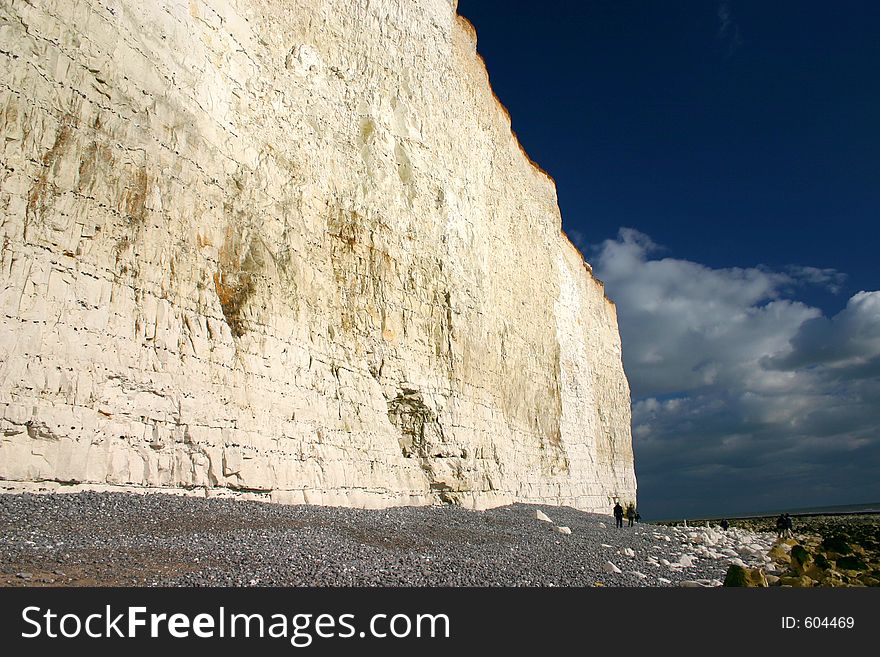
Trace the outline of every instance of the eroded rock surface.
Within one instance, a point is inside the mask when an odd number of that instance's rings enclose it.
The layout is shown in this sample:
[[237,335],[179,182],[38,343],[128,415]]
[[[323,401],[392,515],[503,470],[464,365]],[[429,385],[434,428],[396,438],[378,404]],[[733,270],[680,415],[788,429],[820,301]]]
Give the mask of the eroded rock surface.
[[160,3],[113,0],[12,0],[0,6],[0,120],[4,145],[0,196],[0,477],[7,488],[53,486],[178,488],[237,493],[280,501],[372,506],[450,502],[479,507],[518,501],[557,504],[608,512],[611,495],[635,500],[629,401],[614,307],[563,234],[553,182],[522,153],[475,49],[476,34],[448,0],[172,0]]

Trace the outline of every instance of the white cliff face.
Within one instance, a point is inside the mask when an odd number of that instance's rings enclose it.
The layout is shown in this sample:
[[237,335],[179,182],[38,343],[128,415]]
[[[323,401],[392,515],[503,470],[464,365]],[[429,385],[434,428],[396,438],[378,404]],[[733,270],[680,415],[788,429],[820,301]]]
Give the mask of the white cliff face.
[[475,34],[448,0],[82,0],[9,1],[0,6],[0,120],[4,147],[0,187],[0,476],[7,489],[31,483],[231,491],[279,501],[375,506],[446,501],[478,507],[517,501],[561,504],[608,512],[612,495],[635,500],[628,386],[622,368],[615,309],[562,232],[554,185],[521,151],[475,51]]

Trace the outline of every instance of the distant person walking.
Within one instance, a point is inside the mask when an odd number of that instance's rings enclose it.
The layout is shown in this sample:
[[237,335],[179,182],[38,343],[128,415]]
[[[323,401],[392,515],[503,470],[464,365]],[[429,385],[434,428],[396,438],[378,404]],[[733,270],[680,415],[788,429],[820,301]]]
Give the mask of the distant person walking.
[[634,525],[635,511],[634,507],[630,503],[626,510],[626,515],[628,522],[628,526],[631,527]]
[[727,531],[729,527],[729,523],[726,518],[723,518],[720,523],[722,530]]
[[778,538],[784,538],[786,521],[784,514],[780,514],[776,520],[776,530]]
[[613,512],[615,519],[617,528],[623,528],[623,509],[619,502],[616,502],[614,507]]

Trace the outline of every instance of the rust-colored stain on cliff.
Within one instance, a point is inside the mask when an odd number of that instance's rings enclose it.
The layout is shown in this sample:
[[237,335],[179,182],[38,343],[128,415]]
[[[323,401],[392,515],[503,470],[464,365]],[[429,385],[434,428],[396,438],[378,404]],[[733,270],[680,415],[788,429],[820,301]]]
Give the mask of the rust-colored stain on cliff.
[[62,119],[54,140],[53,144],[41,159],[41,170],[37,179],[29,192],[26,210],[24,228],[24,237],[26,241],[29,225],[32,219],[42,219],[52,204],[52,200],[57,192],[55,184],[50,181],[50,176],[55,173],[54,169],[57,163],[64,155],[70,144],[73,127],[76,123],[76,118],[71,114],[66,114]]
[[239,338],[246,334],[247,328],[243,311],[248,300],[254,292],[256,282],[252,269],[256,264],[251,256],[253,245],[252,243],[242,259],[242,236],[238,234],[233,226],[228,225],[224,242],[220,249],[218,270],[213,276],[215,290],[225,319],[234,337]]
[[139,168],[132,177],[129,185],[126,190],[124,198],[124,207],[126,215],[129,221],[133,223],[143,223],[146,217],[146,201],[149,182],[148,174],[144,168]]

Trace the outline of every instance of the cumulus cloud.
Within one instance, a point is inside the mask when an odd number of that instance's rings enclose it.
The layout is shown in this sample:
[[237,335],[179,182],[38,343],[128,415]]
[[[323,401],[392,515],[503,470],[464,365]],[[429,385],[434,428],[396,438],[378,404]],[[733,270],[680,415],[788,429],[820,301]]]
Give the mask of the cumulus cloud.
[[805,285],[840,286],[843,276],[834,270],[794,266],[778,272],[761,267],[714,269],[695,262],[669,257],[646,234],[623,228],[615,240],[607,240],[593,251],[594,269],[618,307],[625,366],[633,392],[633,426],[641,502],[656,516],[701,505],[705,513],[879,500],[880,490],[874,473],[880,462],[880,292],[859,292],[838,315],[827,317],[819,310],[790,297]]
[[[680,393],[714,385],[727,385],[746,376],[759,359],[785,349],[790,338],[805,321],[820,316],[819,311],[798,302],[779,298],[782,290],[793,283],[792,275],[755,268],[713,269],[690,261],[671,258],[649,259],[661,249],[647,236],[631,229],[622,229],[617,240],[603,242],[594,263],[596,271],[619,306],[625,350],[624,357],[635,397]],[[772,381],[756,381],[755,385],[773,385]]]
[[857,367],[877,360],[880,355],[880,291],[861,291],[850,299],[845,309],[831,318],[819,317],[803,323],[791,340],[791,350],[787,353],[768,359],[767,366],[785,369],[794,369],[820,365],[836,369]]

